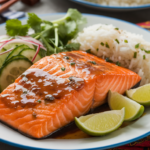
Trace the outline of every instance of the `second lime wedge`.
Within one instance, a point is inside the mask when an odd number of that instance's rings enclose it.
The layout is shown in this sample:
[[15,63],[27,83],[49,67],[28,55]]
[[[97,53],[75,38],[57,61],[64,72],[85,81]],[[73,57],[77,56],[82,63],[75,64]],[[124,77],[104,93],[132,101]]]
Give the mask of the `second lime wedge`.
[[150,84],[147,84],[145,85],[135,89],[131,89],[126,91],[127,96],[132,99],[141,104],[146,106],[150,106]]
[[113,110],[100,113],[96,114],[88,115],[86,116],[82,116],[78,118],[75,117],[75,122],[78,127],[84,132],[90,135],[95,136],[99,136],[107,134],[119,128],[122,124],[124,120],[125,113],[125,109],[124,108],[120,110]]
[[108,97],[108,101],[109,107],[113,110],[119,110],[123,108],[124,106],[125,108],[125,119],[123,120],[127,121],[131,121],[134,120],[138,118],[143,114],[144,110],[144,106],[143,106],[132,100],[116,92],[109,91]]

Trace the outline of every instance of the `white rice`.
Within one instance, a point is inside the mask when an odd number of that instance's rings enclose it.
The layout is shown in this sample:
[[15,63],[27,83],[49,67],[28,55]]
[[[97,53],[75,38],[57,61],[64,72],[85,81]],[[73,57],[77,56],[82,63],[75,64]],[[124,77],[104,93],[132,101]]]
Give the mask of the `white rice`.
[[[81,45],[80,49],[85,51],[89,49],[90,49],[92,53],[104,59],[108,58],[114,62],[115,62],[119,61],[122,67],[128,68],[129,69],[135,72],[141,76],[142,78],[141,85],[148,83],[150,83],[150,54],[145,52],[145,50],[146,50],[150,52],[150,43],[145,41],[141,35],[136,34],[128,32],[124,30],[117,30],[113,25],[109,25],[97,24],[83,29],[83,31],[78,34],[77,38],[72,40],[72,42],[77,42],[81,44]],[[103,47],[103,44],[100,43],[105,43]],[[118,44],[117,40],[118,41],[120,42]],[[126,41],[128,42],[126,44],[125,40]],[[107,44],[108,42],[108,46],[106,46]],[[138,46],[137,44],[139,44],[139,48]],[[136,58],[134,58],[135,56],[136,54]]]
[[84,0],[86,1],[93,2],[91,3],[96,3],[106,6],[106,5],[113,6],[128,6],[126,7],[130,6],[134,6],[148,4],[150,3],[150,0]]

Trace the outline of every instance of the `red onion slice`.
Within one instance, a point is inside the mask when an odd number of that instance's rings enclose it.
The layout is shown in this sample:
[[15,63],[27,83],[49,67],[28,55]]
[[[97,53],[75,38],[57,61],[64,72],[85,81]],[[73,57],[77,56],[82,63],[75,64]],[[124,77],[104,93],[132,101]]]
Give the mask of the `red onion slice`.
[[8,43],[14,39],[10,39],[12,40],[8,40],[1,42],[3,43],[0,47],[0,52],[2,48]]
[[1,52],[0,55],[2,55],[6,53],[10,52],[15,48],[11,48],[13,49],[10,49],[6,51],[5,50],[2,54]]
[[[30,43],[30,44],[38,46],[37,47],[37,49],[35,55],[32,60],[32,63],[34,61],[36,57],[40,50],[40,48],[45,49],[43,50],[48,51],[46,49],[41,42],[30,37],[25,36],[27,37],[16,36],[18,37],[15,37],[19,39],[11,39],[7,40],[9,39],[0,42],[0,43],[4,43],[0,46],[0,52],[1,50],[5,45],[13,43],[19,43],[27,45]],[[4,52],[0,53],[0,55],[2,55],[9,52],[13,50],[15,48],[12,48]]]
[[18,36],[18,38],[25,40],[33,41],[33,42],[41,45],[42,46],[44,45],[39,41],[29,36],[25,36],[21,37],[23,36]]
[[33,41],[25,40],[23,40],[33,44],[34,45],[39,46],[40,45],[40,47],[46,51],[47,51],[45,47],[44,46],[34,42]]
[[35,55],[32,60],[32,63],[34,61],[36,57],[40,50],[40,45],[38,45]]

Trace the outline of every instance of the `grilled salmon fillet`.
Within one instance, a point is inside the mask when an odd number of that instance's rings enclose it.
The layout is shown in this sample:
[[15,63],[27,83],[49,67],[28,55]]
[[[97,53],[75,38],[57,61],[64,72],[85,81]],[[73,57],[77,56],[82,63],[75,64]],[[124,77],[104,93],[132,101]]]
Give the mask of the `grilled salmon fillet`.
[[21,132],[31,137],[36,138],[42,138],[47,136],[74,120],[74,117],[78,117],[82,115],[87,113],[91,108],[94,108],[104,103],[108,90],[116,91],[122,94],[133,86],[140,81],[141,78],[135,73],[131,71],[121,67],[116,66],[115,64],[109,63],[97,57],[82,51],[74,51],[70,52],[65,52],[54,55],[48,56],[42,59],[36,63],[32,66],[19,77],[14,83],[9,86],[1,93],[0,98],[0,120]]

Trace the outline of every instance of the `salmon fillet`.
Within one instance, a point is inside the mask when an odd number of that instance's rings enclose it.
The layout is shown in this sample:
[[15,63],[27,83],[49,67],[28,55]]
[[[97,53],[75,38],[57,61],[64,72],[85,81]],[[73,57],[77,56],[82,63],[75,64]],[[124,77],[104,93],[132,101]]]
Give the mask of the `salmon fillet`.
[[0,120],[21,132],[31,137],[36,138],[42,138],[47,136],[74,120],[74,117],[78,117],[82,115],[87,113],[92,108],[94,108],[106,102],[105,100],[108,90],[116,91],[122,94],[128,89],[129,89],[142,79],[135,73],[131,71],[121,67],[116,66],[115,64],[109,63],[93,55],[80,51],[73,51],[71,52],[65,52],[54,55],[48,56],[42,59],[36,63],[32,66],[19,77],[14,83],[9,86],[1,93],[0,98]]

